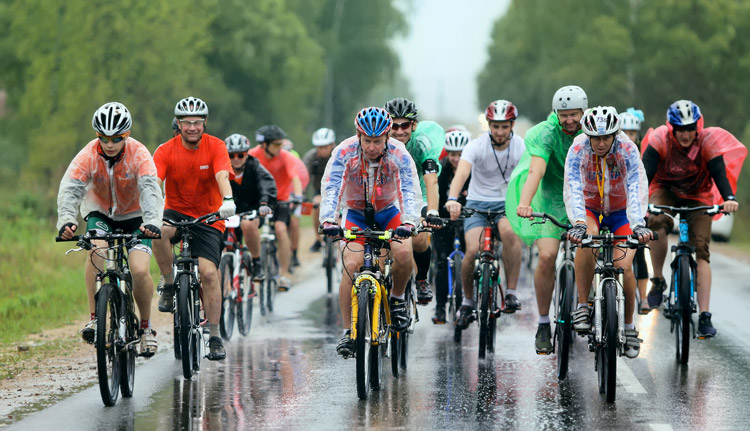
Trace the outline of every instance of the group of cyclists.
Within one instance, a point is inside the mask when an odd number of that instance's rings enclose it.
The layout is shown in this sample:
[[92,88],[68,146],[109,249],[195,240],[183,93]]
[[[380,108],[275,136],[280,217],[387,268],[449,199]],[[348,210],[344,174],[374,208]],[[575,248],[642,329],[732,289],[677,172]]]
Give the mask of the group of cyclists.
[[[539,317],[534,349],[541,355],[553,352],[549,312],[554,288],[555,267],[563,228],[531,222],[532,212],[544,212],[572,225],[566,237],[575,244],[605,227],[615,235],[634,235],[645,245],[659,234],[650,246],[654,275],[647,293],[648,274],[642,252],[617,247],[615,263],[624,270],[626,357],[638,357],[641,341],[633,320],[636,288],[642,299],[637,308],[643,314],[660,305],[666,285],[662,272],[673,221],[668,215],[647,216],[647,203],[693,206],[721,203],[725,212],[736,212],[737,160],[724,160],[731,151],[744,147],[729,132],[716,127],[704,128],[700,107],[688,100],[679,100],[667,108],[667,123],[642,135],[643,113],[633,108],[621,113],[611,106],[590,107],[584,89],[573,85],[560,88],[553,96],[550,116],[521,136],[513,131],[520,111],[510,100],[494,100],[486,109],[487,130],[474,139],[463,125],[444,129],[435,122],[421,120],[415,103],[402,97],[358,111],[354,120],[355,134],[338,144],[333,130],[324,127],[312,133],[313,148],[300,159],[281,127],[269,124],[256,130],[254,148],[246,136],[234,133],[223,140],[205,133],[209,114],[206,102],[190,96],[175,105],[174,137],[157,148],[152,157],[145,146],[130,136],[132,117],[124,104],[110,101],[95,112],[92,123],[96,135],[71,162],[59,186],[57,228],[62,239],[71,238],[77,230],[79,206],[88,230],[142,232],[151,238],[129,249],[129,259],[142,330],[140,351],[152,356],[159,347],[149,318],[154,285],[148,270],[152,252],[160,270],[158,310],[171,313],[174,302],[171,242],[176,229],[162,224],[162,219],[187,220],[218,211],[221,218],[256,209],[261,217],[240,222],[241,233],[253,259],[252,279],[259,282],[266,276],[260,263],[260,223],[271,223],[276,235],[280,265],[279,290],[289,290],[299,238],[297,217],[305,188],[311,184],[315,237],[310,251],[320,251],[324,235],[339,239],[344,228],[392,230],[395,241],[391,244],[393,285],[388,298],[392,328],[399,332],[410,325],[404,293],[413,272],[418,304],[428,304],[434,298],[428,275],[434,255],[436,302],[433,323],[446,323],[447,279],[446,257],[453,249],[453,235],[443,224],[460,219],[464,207],[497,214],[492,221],[501,239],[505,286],[504,311],[510,313],[523,310],[517,294],[523,244],[536,243],[539,257],[533,279]],[[193,254],[198,257],[203,302],[209,335],[208,359],[221,361],[226,355],[219,331],[222,296],[217,269],[223,246],[224,223],[220,221],[196,227]],[[709,252],[711,217],[694,212],[689,219],[691,244],[696,247],[699,316],[698,332],[703,338],[716,335],[709,309],[711,279]],[[485,220],[478,213],[465,216],[459,236],[466,256],[461,271],[463,298],[455,320],[457,329],[467,329],[475,316],[473,256],[478,252]],[[351,358],[355,346],[350,336],[352,275],[361,268],[363,243],[354,241],[340,247],[342,266],[339,296],[344,332],[335,349],[340,355]],[[582,334],[591,331],[588,299],[596,262],[593,253],[576,253],[575,268],[579,303],[573,315],[574,329]],[[81,331],[83,339],[92,342],[95,329],[94,299],[95,251],[84,269],[91,319]],[[633,258],[641,260],[637,275],[632,272]],[[416,230],[420,225],[432,229],[433,234]]]

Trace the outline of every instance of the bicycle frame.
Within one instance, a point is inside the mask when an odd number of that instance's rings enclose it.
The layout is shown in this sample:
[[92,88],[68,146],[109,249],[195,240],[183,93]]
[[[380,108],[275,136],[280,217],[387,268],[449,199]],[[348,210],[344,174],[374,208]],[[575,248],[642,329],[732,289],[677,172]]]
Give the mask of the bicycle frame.
[[[689,306],[692,314],[696,312],[695,293],[695,282],[697,275],[697,263],[694,256],[695,248],[689,244],[689,230],[687,218],[681,215],[679,225],[679,242],[671,248],[673,256],[671,264],[672,270],[672,283],[673,291],[669,299],[669,304],[670,308],[681,307],[685,305]],[[689,260],[690,268],[690,304],[679,304],[679,289],[680,284],[678,263],[679,257],[687,254]]]
[[[357,312],[359,305],[360,286],[363,280],[367,280],[371,282],[370,289],[368,293],[369,297],[372,302],[371,327],[370,341],[372,345],[379,345],[381,336],[379,329],[380,319],[379,313],[375,311],[380,309],[381,304],[384,306],[387,326],[391,326],[389,306],[385,287],[381,284],[381,280],[385,280],[389,276],[390,268],[390,259],[387,258],[384,273],[380,272],[378,255],[373,253],[373,245],[370,240],[366,240],[364,246],[364,261],[360,271],[354,274],[354,281],[351,294],[352,304],[351,339],[355,340],[362,334],[358,334],[356,329],[358,320]],[[346,240],[357,240],[357,235],[350,230],[346,230],[343,236]],[[390,239],[390,233],[388,231],[383,235],[379,235],[377,239],[387,241]],[[389,331],[384,331],[383,337]]]
[[[453,279],[455,275],[453,273],[453,265],[455,256],[459,255],[463,258],[465,258],[465,254],[461,251],[460,246],[460,239],[458,235],[459,229],[457,225],[454,228],[454,233],[453,250],[447,258],[447,262],[448,266],[447,268],[448,278],[448,294],[449,298],[454,295],[453,288]],[[461,278],[461,273],[456,276]]]
[[[621,350],[625,343],[624,330],[624,321],[625,299],[623,284],[623,269],[615,267],[613,261],[614,260],[613,251],[615,246],[609,243],[612,239],[606,238],[601,248],[603,265],[595,267],[594,276],[596,289],[594,299],[594,317],[593,321],[594,333],[594,341],[598,344],[603,344],[602,302],[604,295],[603,290],[606,282],[610,280],[615,281],[616,291],[616,306],[618,317],[617,325],[618,343],[618,349],[621,354]],[[606,236],[614,238],[614,236],[608,232],[599,236]]]

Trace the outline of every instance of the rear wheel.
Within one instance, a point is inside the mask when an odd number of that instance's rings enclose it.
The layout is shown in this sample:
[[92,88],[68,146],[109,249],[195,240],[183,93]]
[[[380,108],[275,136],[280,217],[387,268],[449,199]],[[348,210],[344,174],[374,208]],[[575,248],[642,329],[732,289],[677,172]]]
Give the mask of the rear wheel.
[[243,255],[243,264],[240,270],[240,294],[241,300],[235,303],[237,322],[240,333],[245,337],[250,331],[253,314],[253,300],[254,296],[252,293],[252,260],[250,254],[246,252]]
[[178,298],[177,302],[180,327],[180,338],[183,374],[185,379],[191,379],[193,374],[195,355],[196,357],[194,338],[197,336],[193,325],[197,318],[191,298],[191,276],[187,272],[179,275],[177,282]]
[[490,265],[483,263],[482,274],[480,281],[481,288],[479,292],[479,301],[480,306],[479,315],[479,327],[480,331],[479,336],[479,358],[481,359],[485,358],[488,349],[489,327],[489,300],[491,284],[490,280],[491,276],[491,270]]
[[235,288],[233,280],[234,268],[234,255],[230,253],[225,253],[222,257],[219,266],[220,282],[220,286],[222,294],[222,303],[220,323],[220,332],[222,337],[226,340],[230,340],[233,334],[235,318],[235,300],[234,296]]
[[558,380],[564,380],[567,375],[569,362],[570,350],[573,339],[572,328],[572,311],[575,285],[573,269],[566,265],[561,268],[561,273],[558,279],[560,295],[557,314],[558,320],[556,325],[557,339],[557,354],[558,376]]
[[119,397],[120,367],[118,340],[120,310],[115,291],[117,287],[112,284],[105,284],[99,290],[96,301],[96,312],[97,322],[95,344],[96,342],[97,369],[101,398],[105,405],[113,406]]
[[614,282],[610,280],[605,282],[603,291],[604,295],[602,307],[605,313],[602,320],[604,327],[604,365],[605,379],[604,383],[605,387],[606,401],[610,403],[614,402],[616,395],[616,375],[618,343],[618,322],[616,296],[616,288]]
[[689,359],[689,355],[691,332],[692,310],[690,262],[687,254],[679,257],[678,263],[679,267],[678,294],[678,313],[672,317],[677,320],[678,324],[675,331],[677,348],[677,360],[683,364],[687,364]]
[[359,287],[357,317],[355,346],[356,366],[356,375],[357,391],[359,399],[365,400],[368,396],[370,385],[369,372],[370,374],[370,363],[371,357],[370,353],[371,323],[369,311],[369,299],[370,281],[362,281]]

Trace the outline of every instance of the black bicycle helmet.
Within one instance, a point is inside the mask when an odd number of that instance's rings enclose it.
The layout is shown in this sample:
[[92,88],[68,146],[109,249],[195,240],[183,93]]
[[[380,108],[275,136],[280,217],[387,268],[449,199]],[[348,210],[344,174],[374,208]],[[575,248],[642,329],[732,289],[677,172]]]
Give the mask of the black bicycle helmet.
[[279,139],[284,139],[288,136],[281,128],[275,125],[266,125],[259,128],[256,132],[256,142],[260,143],[269,142]]
[[404,98],[397,98],[387,102],[384,107],[393,118],[404,118],[415,121],[417,120],[418,110],[413,102]]

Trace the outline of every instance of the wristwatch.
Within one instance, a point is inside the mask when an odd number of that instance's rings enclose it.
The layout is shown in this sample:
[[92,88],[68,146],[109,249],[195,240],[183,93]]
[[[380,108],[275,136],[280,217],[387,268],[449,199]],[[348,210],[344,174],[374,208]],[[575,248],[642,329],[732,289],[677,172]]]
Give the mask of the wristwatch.
[[735,195],[731,195],[729,196],[724,200],[729,200],[736,201],[736,197]]

